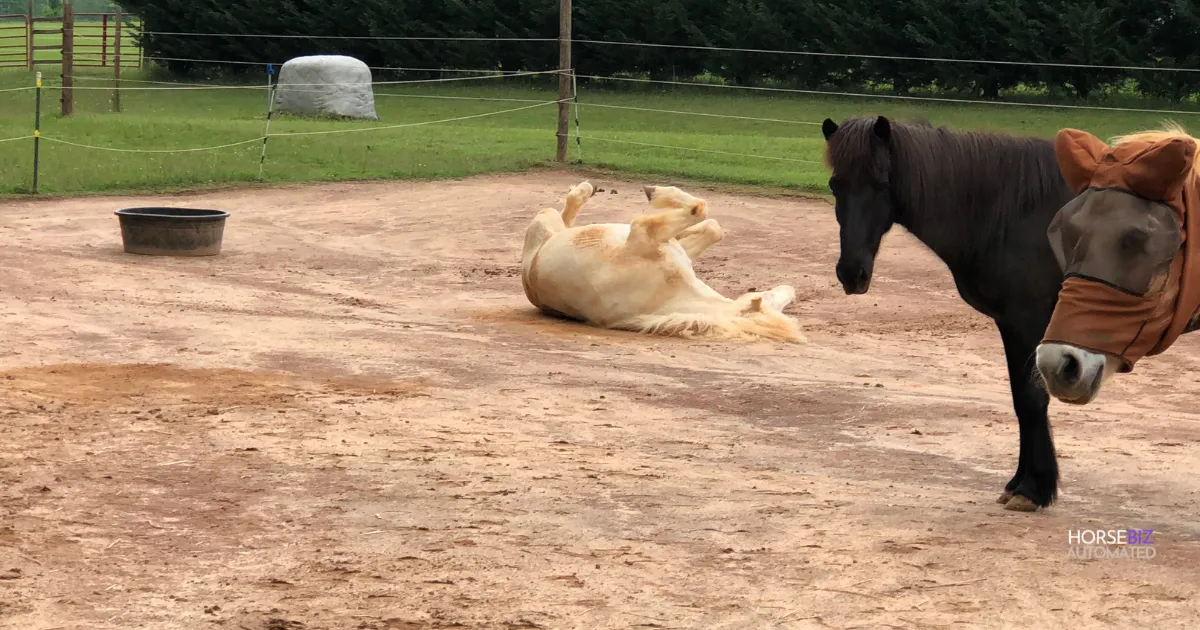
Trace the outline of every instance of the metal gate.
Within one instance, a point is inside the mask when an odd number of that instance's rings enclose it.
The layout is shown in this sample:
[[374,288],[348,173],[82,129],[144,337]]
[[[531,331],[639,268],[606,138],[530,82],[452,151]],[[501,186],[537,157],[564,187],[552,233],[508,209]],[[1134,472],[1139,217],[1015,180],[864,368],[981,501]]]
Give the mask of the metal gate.
[[29,61],[32,56],[32,37],[29,32],[30,26],[28,15],[9,14],[0,16],[0,68],[23,67],[29,67]]
[[74,18],[74,66],[79,67],[111,67],[119,60],[123,69],[128,68],[141,68],[143,60],[141,47],[134,44],[134,35],[136,35],[135,16],[119,13],[75,13]]

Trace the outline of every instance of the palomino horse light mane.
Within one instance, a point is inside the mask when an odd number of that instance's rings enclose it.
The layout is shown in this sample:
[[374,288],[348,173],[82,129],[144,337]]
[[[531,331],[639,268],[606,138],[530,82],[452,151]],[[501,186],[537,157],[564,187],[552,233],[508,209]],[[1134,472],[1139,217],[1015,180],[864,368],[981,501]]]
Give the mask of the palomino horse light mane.
[[[1178,123],[1171,121],[1165,121],[1160,128],[1140,131],[1128,134],[1113,136],[1107,144],[1114,146],[1139,142],[1149,144],[1154,144],[1165,140],[1176,139],[1183,139],[1196,143],[1200,143],[1198,139],[1192,136]],[[1200,161],[1193,162],[1193,171],[1200,174]]]
[[639,216],[630,222],[574,226],[579,211],[594,194],[594,187],[586,181],[571,188],[561,213],[551,207],[540,210],[526,230],[522,259],[522,283],[528,301],[545,313],[582,321],[598,327],[667,336],[737,339],[763,339],[791,342],[805,342],[796,321],[781,311],[796,298],[793,287],[782,284],[768,291],[747,293],[735,299],[726,298],[696,277],[691,261],[723,238],[723,231],[714,219],[707,218],[707,202],[674,187],[647,186],[644,190],[651,207],[660,212]]
[[[1065,278],[1055,315],[1037,352],[1038,372],[1048,392],[1065,403],[1086,404],[1093,400],[1111,374],[1130,371],[1140,358],[1165,352],[1180,335],[1200,329],[1200,158],[1200,141],[1176,123],[1168,122],[1157,128],[1114,137],[1108,145],[1083,131],[1061,129],[1055,145],[1063,175],[1080,196],[1062,209],[1047,234],[1063,258]],[[1126,283],[1110,281],[1120,276]]]

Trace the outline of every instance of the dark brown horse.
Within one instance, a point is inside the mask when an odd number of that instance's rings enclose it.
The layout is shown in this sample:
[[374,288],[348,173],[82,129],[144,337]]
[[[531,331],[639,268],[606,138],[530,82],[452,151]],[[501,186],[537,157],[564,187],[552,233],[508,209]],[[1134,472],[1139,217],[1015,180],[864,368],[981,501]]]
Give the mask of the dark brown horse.
[[1058,470],[1047,414],[1049,397],[1036,381],[1034,355],[1056,305],[1063,274],[1045,234],[1051,219],[1074,195],[1060,173],[1052,143],[1041,138],[1005,136],[978,132],[955,132],[925,124],[896,124],[883,117],[849,119],[840,125],[825,119],[826,160],[833,173],[828,184],[835,198],[835,214],[840,227],[840,256],[835,272],[847,295],[867,293],[882,236],[897,224],[911,232],[947,265],[964,302],[995,321],[1004,347],[1014,408],[1021,429],[1017,470],[998,501],[1011,510],[1030,511],[1049,505],[1057,498]]

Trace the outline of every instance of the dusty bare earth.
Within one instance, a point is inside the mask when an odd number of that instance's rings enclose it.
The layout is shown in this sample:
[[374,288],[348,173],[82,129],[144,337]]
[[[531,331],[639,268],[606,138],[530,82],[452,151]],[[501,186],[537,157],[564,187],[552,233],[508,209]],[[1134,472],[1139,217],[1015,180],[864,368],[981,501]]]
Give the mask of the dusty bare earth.
[[[789,281],[801,295],[794,309],[811,341],[806,346],[662,340],[539,318],[522,296],[518,266],[521,233],[537,208],[555,204],[578,176],[553,173],[441,183],[346,184],[149,199],[107,198],[8,203],[0,216],[0,627],[23,630],[142,628],[278,630],[466,628],[1197,628],[1200,584],[1200,339],[1188,339],[1122,377],[1088,410],[1051,406],[1064,479],[1061,502],[1036,514],[1006,512],[993,502],[1015,468],[1017,438],[998,333],[959,300],[944,267],[903,232],[888,236],[871,293],[851,299],[836,286],[837,231],[830,207],[822,203],[736,197],[700,189],[728,234],[697,266],[701,275],[726,295]],[[223,255],[208,259],[145,258],[121,253],[115,208],[168,203],[230,210]],[[1153,528],[1154,559],[1075,559],[1068,557],[1068,529]],[[606,189],[586,208],[583,221],[628,220],[646,207],[637,183],[593,180]]]

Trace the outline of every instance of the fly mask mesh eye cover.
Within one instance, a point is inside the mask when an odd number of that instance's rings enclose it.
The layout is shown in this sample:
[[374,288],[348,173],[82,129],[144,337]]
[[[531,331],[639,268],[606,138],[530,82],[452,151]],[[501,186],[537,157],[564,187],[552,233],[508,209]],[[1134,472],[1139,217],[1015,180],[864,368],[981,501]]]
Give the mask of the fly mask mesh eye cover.
[[1080,195],[1060,209],[1046,233],[1065,276],[1057,307],[1042,341],[1066,343],[1120,358],[1126,372],[1143,356],[1164,352],[1185,329],[1200,308],[1200,238],[1188,241],[1187,234],[1200,234],[1200,210],[1188,212],[1187,203],[1200,203],[1200,179],[1193,170],[1197,145],[1189,138],[1176,136],[1155,140],[1136,140],[1111,147],[1089,133],[1063,128],[1056,137],[1055,148],[1061,171],[1069,186]]

